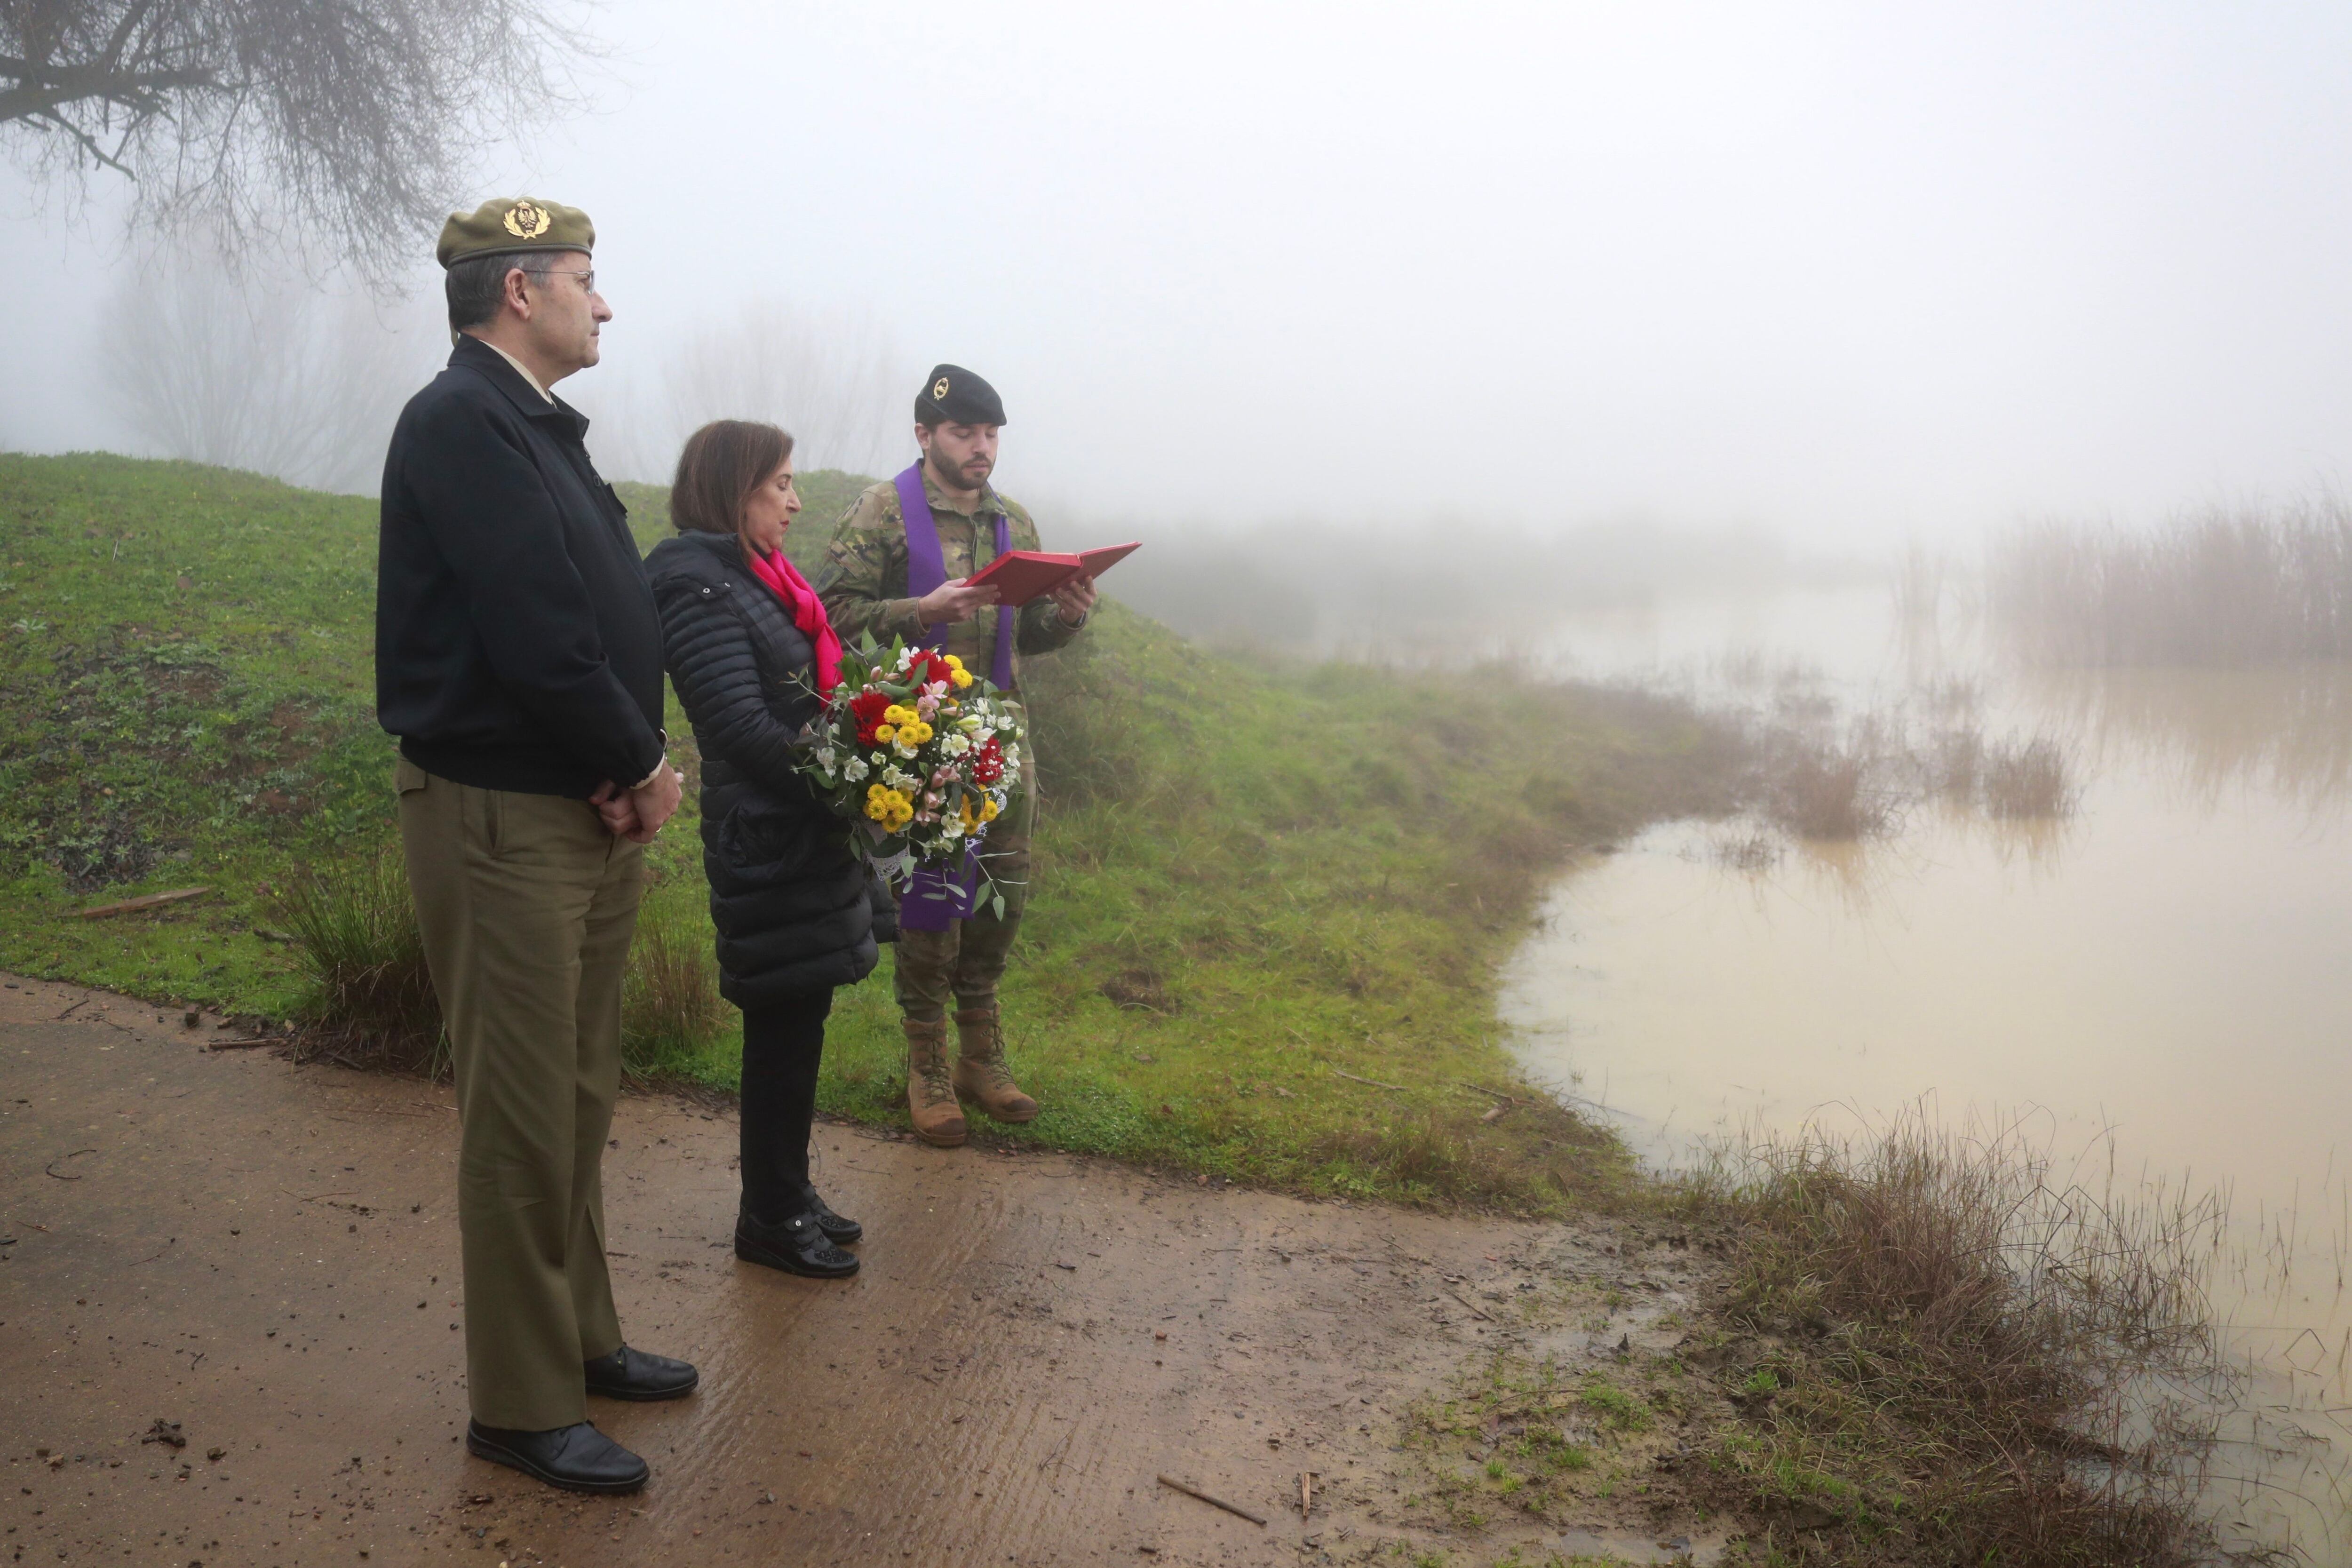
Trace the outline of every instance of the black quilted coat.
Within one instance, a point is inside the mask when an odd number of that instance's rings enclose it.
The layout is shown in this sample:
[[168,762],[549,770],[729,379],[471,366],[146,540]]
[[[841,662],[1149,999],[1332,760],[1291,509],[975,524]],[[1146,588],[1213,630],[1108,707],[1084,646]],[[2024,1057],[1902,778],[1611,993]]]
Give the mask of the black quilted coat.
[[845,827],[793,773],[793,739],[816,709],[809,689],[814,649],[772,592],[746,568],[735,537],[688,531],[657,544],[646,562],[662,623],[666,667],[693,729],[702,759],[701,826],[724,997],[742,1007],[761,1007],[791,994],[856,983],[877,961],[876,914],[867,870],[846,847]]

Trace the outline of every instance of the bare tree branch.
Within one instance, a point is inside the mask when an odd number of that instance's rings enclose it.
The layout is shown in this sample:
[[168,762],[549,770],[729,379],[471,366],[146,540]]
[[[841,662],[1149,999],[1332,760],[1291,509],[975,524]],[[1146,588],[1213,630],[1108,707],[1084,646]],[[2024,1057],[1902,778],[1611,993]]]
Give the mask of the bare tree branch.
[[578,105],[572,72],[595,51],[554,9],[570,0],[0,0],[0,139],[37,177],[75,178],[100,168],[135,181],[134,226],[203,235],[230,260],[282,243],[315,258],[344,260],[381,285],[402,275],[417,245],[462,198],[482,153]]

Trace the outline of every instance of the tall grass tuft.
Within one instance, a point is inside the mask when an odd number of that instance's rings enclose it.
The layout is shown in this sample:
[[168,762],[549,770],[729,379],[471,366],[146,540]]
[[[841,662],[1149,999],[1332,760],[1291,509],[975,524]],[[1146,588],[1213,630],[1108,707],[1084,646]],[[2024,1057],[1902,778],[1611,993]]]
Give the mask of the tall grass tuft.
[[2213,1434],[2211,1396],[2230,1381],[2202,1283],[2222,1217],[2216,1203],[2152,1208],[2067,1181],[2014,1127],[1982,1135],[1937,1130],[1915,1113],[1854,1143],[1811,1134],[1744,1152],[1715,1173],[1720,1210],[1744,1222],[1749,1237],[1728,1300],[1733,1319],[1759,1335],[1729,1374],[1765,1394],[1748,1402],[1748,1421],[1717,1457],[1755,1505],[1802,1509],[1837,1533],[1822,1540],[1822,1561],[1905,1561],[1924,1547],[1937,1560],[2148,1567],[2193,1562],[2211,1544],[2194,1503]]
[[2018,529],[1994,542],[1987,574],[1991,617],[2029,658],[2042,664],[2084,667],[2231,667],[2352,658],[2352,510],[2335,499],[2268,510],[2215,509],[2179,517],[2150,532],[2052,521]]
[[717,988],[717,969],[707,924],[649,899],[640,912],[624,989],[622,1035],[624,1069],[640,1079],[655,1076],[692,1056],[721,1029],[729,1011]]
[[[307,983],[299,1056],[373,1069],[446,1074],[448,1045],[424,953],[402,858],[395,847],[331,868],[309,868],[293,878],[278,906]],[[659,1074],[709,1042],[726,1022],[707,926],[649,897],[642,908],[623,989],[623,1068],[639,1079]]]
[[328,868],[306,868],[292,877],[279,900],[279,916],[295,939],[293,952],[308,988],[300,1011],[307,1023],[301,1054],[415,1071],[435,1069],[441,1053],[442,1026],[400,854],[388,847],[366,858]]

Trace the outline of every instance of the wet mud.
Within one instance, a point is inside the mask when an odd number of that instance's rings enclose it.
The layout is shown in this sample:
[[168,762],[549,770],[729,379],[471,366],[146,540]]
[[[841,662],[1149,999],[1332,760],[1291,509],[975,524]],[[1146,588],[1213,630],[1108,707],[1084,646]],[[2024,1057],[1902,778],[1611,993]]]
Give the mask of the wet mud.
[[[422,1081],[294,1066],[263,1049],[216,1051],[174,1011],[43,983],[14,981],[0,1006],[0,1561],[191,1564],[696,1562],[1004,1563],[1352,1562],[1404,1542],[1471,1546],[1419,1503],[1432,1458],[1410,1441],[1408,1413],[1496,1347],[1602,1357],[1632,1333],[1664,1346],[1683,1335],[1657,1322],[1709,1289],[1697,1251],[1639,1254],[1614,1229],[1472,1221],[1218,1189],[1060,1157],[935,1150],[845,1127],[819,1128],[820,1185],[869,1232],[854,1281],[806,1282],[735,1261],[728,1242],[735,1196],[732,1114],[666,1096],[625,1099],[607,1162],[608,1250],[630,1342],[699,1363],[698,1395],[656,1406],[591,1402],[595,1421],[653,1464],[650,1488],[625,1500],[573,1499],[467,1456],[451,1095]],[[1595,1510],[1575,1543],[1618,1542],[1644,1557],[1688,1528],[1664,1497]],[[1568,1329],[1530,1304],[1580,1294],[1631,1303]],[[1475,1531],[1478,1562],[1513,1540],[1553,1547],[1557,1527]],[[1157,1483],[1162,1472],[1266,1518],[1263,1528]],[[1299,1472],[1314,1473],[1312,1511],[1298,1510]]]

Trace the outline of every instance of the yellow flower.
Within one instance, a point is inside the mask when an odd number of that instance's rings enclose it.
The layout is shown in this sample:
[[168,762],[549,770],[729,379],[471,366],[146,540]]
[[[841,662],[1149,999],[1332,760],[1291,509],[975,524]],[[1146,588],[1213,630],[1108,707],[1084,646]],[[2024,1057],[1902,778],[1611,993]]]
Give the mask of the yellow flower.
[[944,656],[942,660],[951,670],[961,671],[964,667],[959,656],[950,654]]
[[973,685],[973,677],[958,667],[951,675],[950,679],[954,689],[962,689]]
[[917,721],[920,717],[916,710],[898,704],[893,704],[887,708],[881,719],[885,724],[899,726]]
[[919,745],[930,740],[934,732],[932,726],[917,719],[914,722],[901,726],[901,733],[911,744]]
[[993,821],[999,815],[999,807],[992,798],[984,801],[980,818],[982,823]]

